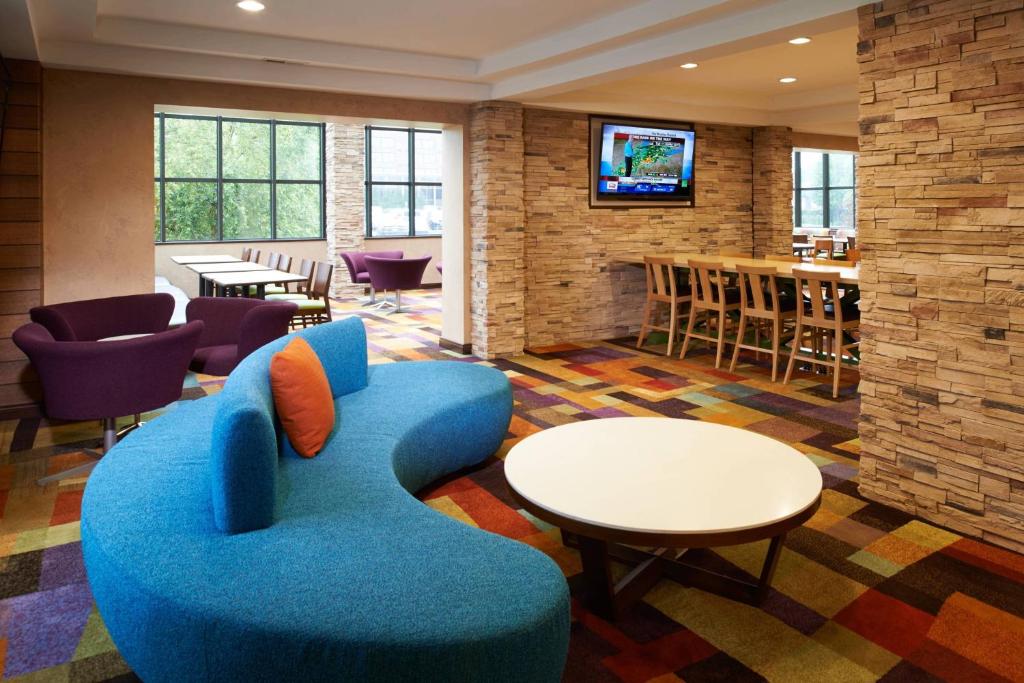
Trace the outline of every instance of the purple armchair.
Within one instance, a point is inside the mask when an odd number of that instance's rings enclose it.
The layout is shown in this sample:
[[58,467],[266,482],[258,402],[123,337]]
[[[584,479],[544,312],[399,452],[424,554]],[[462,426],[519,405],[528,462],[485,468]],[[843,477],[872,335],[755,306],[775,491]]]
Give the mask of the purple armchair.
[[342,252],[341,256],[349,271],[352,283],[368,285],[371,287],[371,296],[363,303],[376,304],[375,293],[365,262],[367,256],[392,259],[403,259],[404,251],[396,250],[394,251],[358,252]]
[[70,302],[36,307],[30,310],[30,320],[45,327],[56,341],[94,341],[116,336],[150,334],[166,331],[175,307],[174,297],[166,293],[157,293],[113,297]]
[[200,297],[190,301],[186,309],[186,319],[191,322],[201,320],[205,325],[190,365],[193,371],[214,375],[228,375],[240,361],[258,348],[288,333],[290,321],[298,309],[296,304],[284,301],[272,302],[257,299]]
[[[102,420],[104,453],[116,444],[116,417],[139,414],[162,407],[180,398],[187,368],[203,328],[202,322],[193,322],[172,330],[139,331],[154,325],[155,316],[148,320],[125,320],[118,328],[111,324],[112,317],[107,308],[112,300],[86,302],[56,306],[33,309],[32,318],[62,325],[62,332],[72,335],[72,340],[58,340],[44,324],[33,322],[19,328],[12,334],[14,343],[27,355],[42,383],[45,414],[50,418],[64,420]],[[87,473],[94,462],[39,479],[40,484]],[[83,313],[91,302],[97,315],[91,319],[61,315],[68,312]],[[123,335],[144,335],[102,342],[95,340]],[[168,295],[142,295],[171,299],[170,306],[162,315],[173,308],[173,298]]]
[[401,290],[406,289],[415,289],[421,287],[423,274],[428,263],[432,257],[428,256],[424,257],[407,259],[382,258],[366,255],[365,261],[373,288],[381,291],[392,290],[396,292],[395,308],[393,312],[403,312],[401,305]]

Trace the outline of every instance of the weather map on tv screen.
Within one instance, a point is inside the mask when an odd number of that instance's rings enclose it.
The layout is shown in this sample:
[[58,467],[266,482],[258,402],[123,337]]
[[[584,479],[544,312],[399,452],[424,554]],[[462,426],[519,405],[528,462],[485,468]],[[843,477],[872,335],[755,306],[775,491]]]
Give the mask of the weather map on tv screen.
[[598,196],[626,199],[692,199],[694,131],[689,130],[610,123],[603,123],[601,132],[600,163],[597,192]]

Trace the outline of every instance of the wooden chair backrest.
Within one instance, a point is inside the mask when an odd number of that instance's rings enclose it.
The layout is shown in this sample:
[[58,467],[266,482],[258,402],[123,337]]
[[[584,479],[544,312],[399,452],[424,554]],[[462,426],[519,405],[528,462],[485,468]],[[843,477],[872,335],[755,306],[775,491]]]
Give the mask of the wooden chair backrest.
[[806,244],[808,241],[808,236],[805,234],[793,234],[793,242],[796,243]]
[[242,251],[241,257],[242,261],[249,261],[251,255],[252,249],[248,247],[244,247]]
[[763,258],[767,261],[776,261],[790,263],[798,263],[802,262],[802,258],[798,256],[788,255],[768,255]]
[[645,264],[647,288],[648,295],[653,295],[660,298],[670,298],[674,299],[677,295],[674,261],[673,257],[660,257],[646,256],[644,260]]
[[753,266],[737,264],[738,282],[741,298],[741,311],[754,317],[769,318],[779,311],[779,297],[776,278],[777,270],[774,266]]
[[752,258],[752,253],[737,248],[733,248],[723,248],[719,250],[719,256],[747,258]]
[[856,265],[860,261],[862,257],[861,250],[858,248],[850,248],[845,251],[847,263],[851,265]]
[[829,258],[831,258],[834,250],[834,243],[831,237],[827,238],[816,238],[814,241],[814,254],[816,255],[823,251],[827,252]]
[[276,268],[281,271],[286,272],[290,272],[292,261],[292,257],[288,255],[282,254],[279,257],[278,262]]
[[[842,316],[839,293],[840,272],[827,272],[807,271],[795,268],[792,272],[797,284],[797,292],[803,291],[809,300],[810,308],[808,312],[805,306],[798,306],[797,310],[799,323],[821,327],[833,328],[842,326]],[[830,314],[826,309],[826,302],[833,309]]]
[[305,276],[307,279],[305,283],[299,283],[299,287],[300,291],[309,291],[312,285],[312,279],[315,262],[310,259],[302,259],[300,263],[298,274]]
[[694,305],[698,305],[704,308],[718,309],[724,306],[725,294],[725,279],[722,273],[722,261],[691,260],[687,261],[690,271],[691,293]]
[[261,253],[259,249],[252,249],[249,260],[254,263],[258,263]]
[[274,252],[270,252],[268,256],[267,267],[271,269],[276,269],[278,266],[280,258],[280,254]]
[[322,262],[318,262],[312,280],[310,288],[310,296],[316,298],[322,298],[326,301],[328,296],[333,272],[333,264]]

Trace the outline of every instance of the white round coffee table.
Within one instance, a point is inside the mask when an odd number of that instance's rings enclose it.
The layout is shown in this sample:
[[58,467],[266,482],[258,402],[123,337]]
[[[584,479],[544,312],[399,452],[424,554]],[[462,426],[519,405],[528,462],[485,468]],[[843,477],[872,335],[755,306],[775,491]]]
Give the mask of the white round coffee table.
[[[818,510],[823,481],[817,467],[802,453],[774,439],[746,430],[699,421],[664,418],[609,418],[562,425],[531,435],[510,450],[503,466],[512,495],[532,514],[561,528],[567,541],[579,545],[590,607],[613,618],[639,598],[662,576],[730,597],[758,604],[766,595],[786,532],[801,525]],[[737,544],[772,538],[758,583],[750,583],[711,573],[677,561],[685,549]],[[610,573],[610,558],[640,563],[616,585]],[[659,549],[649,552],[626,546],[652,546]]]

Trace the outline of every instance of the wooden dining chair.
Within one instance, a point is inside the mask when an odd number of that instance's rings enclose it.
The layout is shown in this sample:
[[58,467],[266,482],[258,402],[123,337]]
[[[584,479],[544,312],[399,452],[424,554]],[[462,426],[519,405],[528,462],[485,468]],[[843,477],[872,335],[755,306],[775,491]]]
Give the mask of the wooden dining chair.
[[[740,305],[740,294],[738,288],[726,287],[726,278],[722,271],[722,261],[691,260],[687,261],[690,271],[691,308],[685,337],[679,359],[684,359],[691,339],[697,339],[715,343],[717,347],[715,368],[720,368],[724,348],[726,327],[729,318],[727,314],[738,309]],[[700,312],[704,313],[705,334],[695,332],[697,318]]]
[[808,235],[801,233],[799,234],[793,234],[793,243],[807,244],[808,240]]
[[[798,293],[801,289],[808,300],[804,305],[797,307],[796,329],[784,383],[788,384],[797,361],[831,368],[833,373],[833,398],[837,398],[842,359],[845,353],[858,346],[858,341],[845,342],[845,335],[859,327],[859,310],[854,306],[843,307],[840,296],[840,273],[809,271],[794,269],[792,273],[796,281]],[[808,354],[804,353],[805,340],[812,351]],[[821,351],[827,355],[825,359],[818,358]]]
[[[286,273],[291,271],[292,257],[281,253],[278,257],[276,269]],[[287,293],[289,291],[287,283],[274,283],[265,287],[265,291],[266,295]]]
[[859,263],[862,257],[861,250],[858,248],[848,248],[845,253],[846,259],[846,263],[851,266],[855,265]]
[[[798,299],[793,296],[780,296],[777,283],[777,269],[773,266],[751,266],[737,264],[736,269],[739,276],[740,306],[740,318],[729,372],[734,372],[741,349],[753,350],[757,359],[763,350],[770,354],[772,361],[772,383],[777,380],[778,362],[783,343],[794,336],[791,327],[797,317]],[[748,322],[753,325],[754,341],[752,345],[746,343],[745,338]],[[770,350],[761,349],[761,332],[766,333],[771,344]]]
[[268,256],[267,267],[271,269],[277,269],[280,259],[281,255],[275,252],[270,252]]
[[828,238],[816,238],[814,241],[814,247],[812,253],[812,257],[817,258],[824,252],[826,256],[824,258],[832,259],[834,256],[834,240],[829,236]]
[[[664,257],[644,256],[646,278],[647,294],[643,310],[643,318],[636,347],[641,348],[650,331],[664,331],[668,333],[666,355],[672,355],[675,339],[679,329],[680,308],[685,304],[689,304],[691,300],[689,287],[680,287],[677,281],[677,271],[672,257]],[[659,303],[668,304],[668,327],[655,325],[652,321],[660,317]]]
[[773,261],[789,263],[802,263],[802,258],[798,256],[788,255],[769,255],[764,257],[764,261]]
[[258,263],[261,253],[259,249],[251,249],[248,260],[254,263]]
[[306,299],[290,299],[299,307],[292,324],[298,323],[303,327],[331,322],[332,318],[329,295],[333,274],[333,265],[329,263],[317,262]]
[[241,260],[244,261],[249,261],[251,254],[252,250],[249,246],[242,249]]

